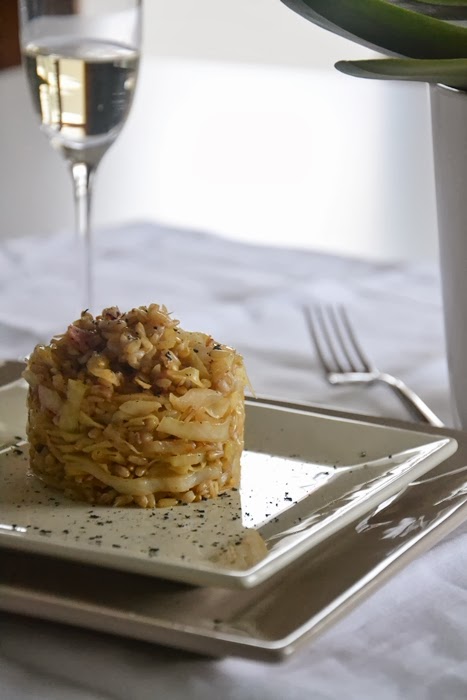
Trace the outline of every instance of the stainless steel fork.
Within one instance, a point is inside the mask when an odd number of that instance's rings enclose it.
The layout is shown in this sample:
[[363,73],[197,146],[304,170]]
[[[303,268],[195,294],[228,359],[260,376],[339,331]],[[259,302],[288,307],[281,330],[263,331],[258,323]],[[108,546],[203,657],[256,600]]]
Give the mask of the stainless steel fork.
[[344,307],[336,306],[321,305],[310,307],[304,307],[305,318],[321,364],[328,382],[333,385],[354,384],[371,384],[377,382],[382,382],[389,386],[402,401],[416,419],[438,427],[443,427],[443,423],[416,393],[412,390],[400,379],[380,370],[373,365],[361,348]]

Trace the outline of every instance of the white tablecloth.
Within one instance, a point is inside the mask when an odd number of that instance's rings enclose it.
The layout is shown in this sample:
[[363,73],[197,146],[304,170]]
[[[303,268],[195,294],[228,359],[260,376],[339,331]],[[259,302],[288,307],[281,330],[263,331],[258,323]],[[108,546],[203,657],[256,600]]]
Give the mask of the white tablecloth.
[[[153,224],[137,224],[100,232],[96,237],[97,308],[118,303],[122,309],[155,301],[166,304],[186,329],[203,330],[242,352],[256,394],[339,407],[375,415],[410,418],[387,388],[329,388],[320,374],[305,324],[302,305],[320,300],[345,302],[364,346],[381,368],[401,377],[419,393],[447,424],[451,422],[437,267],[429,263],[379,264],[309,252],[249,246],[200,233],[169,230]],[[0,700],[181,699],[268,700],[405,698],[439,700],[467,698],[467,527],[461,529],[405,569],[346,618],[284,664],[273,666],[230,658],[212,661],[191,654],[0,613]],[[33,343],[65,327],[77,311],[73,303],[75,267],[70,235],[59,235],[49,239],[32,238],[0,242],[0,359],[26,354]]]

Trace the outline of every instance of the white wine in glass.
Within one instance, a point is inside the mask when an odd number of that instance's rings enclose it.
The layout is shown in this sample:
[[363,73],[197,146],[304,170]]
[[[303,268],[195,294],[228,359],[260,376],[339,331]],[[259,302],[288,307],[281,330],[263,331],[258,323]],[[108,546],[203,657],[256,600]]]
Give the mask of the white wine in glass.
[[93,308],[93,284],[90,219],[92,179],[100,160],[119,133],[129,113],[136,84],[140,53],[142,11],[141,0],[19,0],[21,47],[25,72],[31,91],[34,108],[40,119],[42,130],[69,164],[73,180],[76,212],[76,233],[80,258],[78,282],[81,308]]

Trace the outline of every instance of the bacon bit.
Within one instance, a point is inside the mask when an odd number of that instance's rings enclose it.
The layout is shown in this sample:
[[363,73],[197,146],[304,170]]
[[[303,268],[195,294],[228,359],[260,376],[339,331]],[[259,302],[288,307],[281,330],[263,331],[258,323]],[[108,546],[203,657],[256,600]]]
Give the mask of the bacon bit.
[[79,327],[74,325],[70,325],[67,332],[69,337],[72,342],[76,345],[80,352],[85,353],[94,347],[95,347],[97,338],[95,332],[79,328]]
[[121,317],[121,313],[117,306],[113,306],[115,307],[110,307],[103,310],[102,315],[102,317],[106,320],[115,320]]

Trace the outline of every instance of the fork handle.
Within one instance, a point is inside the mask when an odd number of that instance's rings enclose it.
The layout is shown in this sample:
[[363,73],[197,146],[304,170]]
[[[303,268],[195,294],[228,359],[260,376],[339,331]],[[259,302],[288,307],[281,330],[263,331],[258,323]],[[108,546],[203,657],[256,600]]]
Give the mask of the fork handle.
[[384,383],[391,387],[396,394],[405,404],[415,418],[437,427],[444,427],[444,424],[432,410],[427,406],[423,400],[400,379],[386,373],[379,373],[375,379]]

